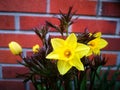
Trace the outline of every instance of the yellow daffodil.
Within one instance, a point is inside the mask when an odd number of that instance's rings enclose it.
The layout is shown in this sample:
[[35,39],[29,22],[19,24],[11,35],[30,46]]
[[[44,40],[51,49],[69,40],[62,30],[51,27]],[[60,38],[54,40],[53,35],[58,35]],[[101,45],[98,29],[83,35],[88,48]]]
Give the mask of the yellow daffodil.
[[37,44],[33,46],[32,49],[33,53],[37,53],[38,52],[40,47],[39,46],[38,44]]
[[9,43],[9,48],[12,53],[12,54],[17,55],[19,55],[22,51],[22,47],[16,42],[13,41]]
[[77,43],[77,38],[75,34],[73,33],[69,35],[66,40],[65,40],[58,38],[51,39],[52,47],[53,47],[53,51],[45,57],[48,59],[57,60],[58,60],[57,63],[58,70],[62,76],[63,75],[67,73],[67,71],[71,70],[69,69],[72,68],[72,66],[76,67],[78,70],[82,70],[83,72],[84,68],[84,67],[81,61],[80,62],[80,58],[81,58],[86,55],[89,51],[89,47],[81,43]]
[[101,35],[101,33],[98,33],[94,36],[98,37],[88,42],[88,46],[90,47],[90,52],[89,50],[88,56],[92,54],[93,53],[99,55],[100,53],[100,49],[105,48],[103,47],[107,46],[108,42],[100,37]]
[[99,38],[100,38],[102,34],[100,33],[102,32],[98,32],[94,34],[94,37]]

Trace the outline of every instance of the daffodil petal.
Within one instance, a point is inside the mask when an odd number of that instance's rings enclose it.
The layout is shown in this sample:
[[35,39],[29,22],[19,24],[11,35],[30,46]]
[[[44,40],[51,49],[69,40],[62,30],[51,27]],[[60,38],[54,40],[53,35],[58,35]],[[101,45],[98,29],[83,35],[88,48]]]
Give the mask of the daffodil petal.
[[53,38],[55,39],[51,39],[51,42],[54,50],[60,48],[64,45],[64,40],[59,38]]
[[78,53],[80,58],[88,54],[88,53],[90,49],[87,45],[79,43],[78,43],[77,47],[75,51],[76,52]]
[[66,74],[70,69],[72,67],[68,62],[61,60],[62,61],[58,61],[57,64],[58,70],[62,76],[63,75]]
[[57,55],[54,51],[50,53],[45,57],[48,59],[59,59],[59,55],[58,54]]
[[74,33],[70,34],[67,38],[66,41],[65,41],[67,45],[72,47],[75,48],[77,44],[77,38],[75,34]]
[[100,49],[94,49],[93,52],[94,54],[99,55],[100,55]]
[[82,70],[83,72],[84,68],[84,67],[81,61],[80,60],[79,56],[78,55],[74,55],[76,56],[71,60],[70,59],[70,64],[75,67],[79,70]]
[[91,48],[86,56],[88,56],[92,55],[92,51]]
[[22,48],[17,42],[13,41],[9,43],[9,48],[11,52],[15,55],[17,55],[21,53],[22,52]]
[[100,38],[102,34],[100,33],[102,32],[96,32],[98,33],[94,34],[94,37]]
[[108,42],[106,40],[102,39],[101,38],[98,44],[99,48],[101,49],[105,47],[106,45],[107,47]]

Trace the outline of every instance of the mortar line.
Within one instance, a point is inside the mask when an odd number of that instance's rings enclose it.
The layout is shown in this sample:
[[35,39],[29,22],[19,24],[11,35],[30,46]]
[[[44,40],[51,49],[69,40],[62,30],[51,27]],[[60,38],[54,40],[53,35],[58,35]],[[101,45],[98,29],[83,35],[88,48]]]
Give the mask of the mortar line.
[[46,12],[49,13],[50,13],[50,0],[47,0]]
[[18,31],[20,30],[20,20],[19,16],[15,16],[15,30]]
[[115,31],[116,35],[120,35],[120,18],[117,22],[116,29],[116,33]]

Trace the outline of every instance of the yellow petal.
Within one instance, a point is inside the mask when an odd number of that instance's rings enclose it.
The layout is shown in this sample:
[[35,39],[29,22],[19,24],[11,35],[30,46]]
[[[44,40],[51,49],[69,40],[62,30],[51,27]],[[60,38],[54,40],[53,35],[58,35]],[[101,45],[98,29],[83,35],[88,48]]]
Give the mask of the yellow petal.
[[55,39],[51,39],[51,42],[54,50],[60,48],[62,48],[64,44],[64,40],[59,38],[53,38]]
[[92,55],[92,50],[91,48],[86,56],[88,56]]
[[40,47],[39,46],[38,44],[37,44],[33,46],[32,49],[33,52],[36,53],[38,52]]
[[107,46],[108,42],[106,40],[102,39],[100,39],[98,45],[100,49],[105,48],[103,47]]
[[100,38],[102,34],[100,33],[102,32],[96,32],[98,33],[94,34],[94,37]]
[[81,61],[80,60],[79,56],[78,55],[74,55],[76,56],[71,60],[69,61],[71,65],[75,67],[79,70],[82,70],[83,72],[84,68],[84,67]]
[[100,55],[100,49],[94,49],[93,52],[94,54],[99,55]]
[[68,46],[75,48],[77,44],[77,38],[75,34],[73,33],[71,34],[67,37],[67,38],[65,42],[67,45]]
[[88,54],[88,53],[90,49],[87,45],[80,43],[79,42],[75,51],[77,53],[78,53],[80,58]]
[[58,61],[57,64],[58,70],[62,76],[63,75],[66,74],[70,69],[72,67],[68,62],[61,60],[63,61]]
[[13,41],[8,44],[9,46],[9,48],[12,53],[12,54],[17,55],[19,55],[22,51],[22,47],[16,42]]
[[48,59],[59,59],[59,55],[57,53],[56,55],[56,51],[55,53],[54,51],[50,53],[45,57]]

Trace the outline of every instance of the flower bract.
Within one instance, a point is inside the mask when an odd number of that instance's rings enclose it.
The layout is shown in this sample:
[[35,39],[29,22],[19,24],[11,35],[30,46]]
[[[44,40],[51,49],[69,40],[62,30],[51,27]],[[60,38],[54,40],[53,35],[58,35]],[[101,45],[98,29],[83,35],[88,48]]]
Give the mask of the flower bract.
[[17,55],[18,55],[22,52],[22,48],[17,42],[13,41],[12,40],[9,44],[9,48],[12,53],[12,54]]
[[63,75],[66,74],[73,66],[77,68],[78,70],[82,70],[83,72],[84,68],[84,67],[80,59],[81,58],[86,55],[89,51],[89,47],[87,45],[80,43],[77,42],[77,38],[75,34],[73,33],[69,35],[66,40],[61,39],[59,38],[55,38],[51,39],[52,47],[53,47],[53,51],[46,56],[47,59],[56,60],[57,60],[57,66],[58,70],[62,76]]

